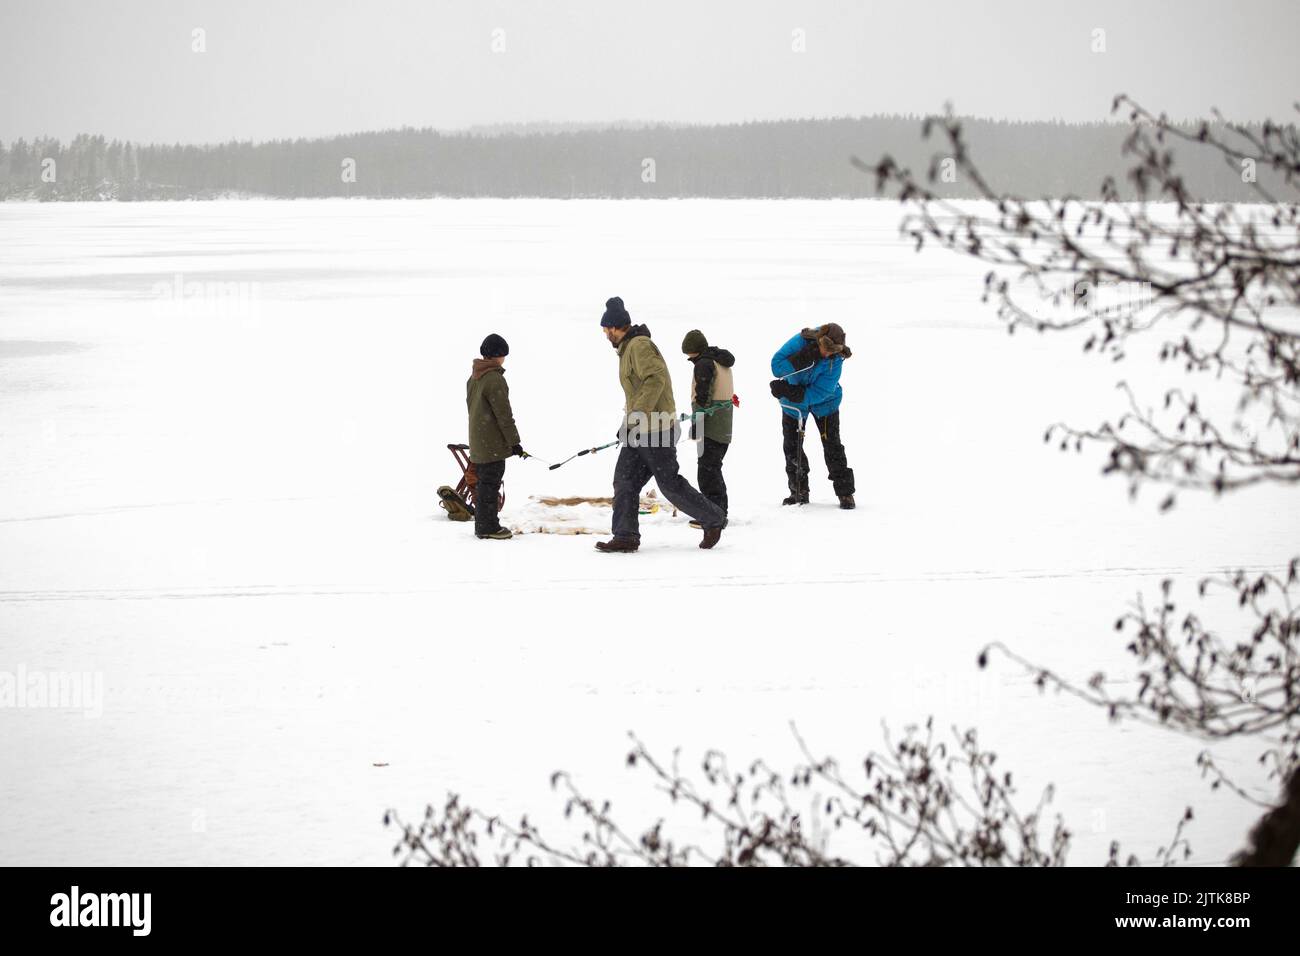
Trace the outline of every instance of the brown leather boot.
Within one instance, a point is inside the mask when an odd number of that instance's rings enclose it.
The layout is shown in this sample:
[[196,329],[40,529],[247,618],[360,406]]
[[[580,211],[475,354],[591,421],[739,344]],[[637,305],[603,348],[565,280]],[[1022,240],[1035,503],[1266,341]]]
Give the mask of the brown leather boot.
[[597,542],[595,547],[599,551],[606,553],[632,553],[637,551],[639,547],[639,542],[636,538],[622,537],[615,537],[607,542]]
[[704,535],[699,547],[706,550],[711,549],[717,544],[720,539],[723,529],[722,527],[709,528],[704,530]]

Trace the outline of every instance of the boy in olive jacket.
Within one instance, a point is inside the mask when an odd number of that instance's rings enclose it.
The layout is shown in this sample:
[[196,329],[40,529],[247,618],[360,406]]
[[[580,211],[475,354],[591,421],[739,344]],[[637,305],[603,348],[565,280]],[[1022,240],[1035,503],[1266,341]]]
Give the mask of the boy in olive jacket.
[[472,374],[467,384],[467,401],[469,421],[469,455],[477,476],[475,499],[475,533],[479,539],[509,540],[512,532],[500,525],[498,517],[499,489],[504,478],[506,459],[513,456],[526,457],[521,445],[509,398],[509,389],[504,377],[503,363],[510,349],[501,335],[491,334],[483,341],[480,351],[482,357],[474,360]]

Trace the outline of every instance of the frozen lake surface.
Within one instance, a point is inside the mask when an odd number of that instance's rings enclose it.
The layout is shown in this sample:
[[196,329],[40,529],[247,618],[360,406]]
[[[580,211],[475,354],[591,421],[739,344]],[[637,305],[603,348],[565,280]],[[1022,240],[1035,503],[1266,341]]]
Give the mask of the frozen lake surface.
[[[1117,366],[1082,355],[1075,340],[1007,335],[980,300],[981,267],[937,251],[917,255],[897,236],[898,208],[879,202],[322,201],[0,206],[0,671],[102,673],[102,715],[38,707],[0,709],[0,862],[31,864],[385,864],[395,836],[380,825],[387,806],[414,818],[453,789],[485,809],[553,821],[561,806],[547,779],[562,767],[634,827],[667,813],[667,800],[623,761],[630,730],[665,758],[678,745],[688,769],[711,747],[785,767],[799,758],[791,721],[814,749],[850,765],[908,723],[973,726],[1017,775],[1026,807],[1050,781],[1074,834],[1073,864],[1103,863],[1111,839],[1150,860],[1189,803],[1198,813],[1189,833],[1198,861],[1221,862],[1240,845],[1255,812],[1235,795],[1211,792],[1194,764],[1199,742],[1121,725],[1067,698],[1041,694],[1006,661],[979,672],[977,652],[994,639],[1076,678],[1133,671],[1111,624],[1136,596],[1172,576],[1189,599],[1197,578],[1231,567],[1280,567],[1293,556],[1300,517],[1284,493],[1258,489],[1219,502],[1189,494],[1162,516],[1155,491],[1130,502],[1124,483],[1099,477],[1100,454],[1062,455],[1040,440],[1051,422],[1091,425],[1121,410],[1115,382],[1155,373],[1151,353]],[[655,516],[636,556],[599,556],[590,537],[526,534],[508,543],[480,542],[437,510],[434,489],[458,476],[445,444],[465,439],[464,379],[487,331],[509,338],[508,375],[525,448],[552,461],[612,438],[622,403],[615,358],[597,326],[605,298],[616,293],[656,336],[684,405],[689,371],[678,344],[692,327],[736,353],[741,408],[727,468],[734,519],[716,552],[700,552],[684,517]],[[840,322],[856,355],[845,368],[844,440],[858,477],[858,511],[840,513],[814,446],[811,507],[785,510],[778,410],[767,392],[770,354],[801,326]],[[529,495],[609,495],[612,451],[551,472],[535,461],[508,464],[506,524],[529,518]],[[1250,747],[1217,751],[1222,763],[1267,797]]]

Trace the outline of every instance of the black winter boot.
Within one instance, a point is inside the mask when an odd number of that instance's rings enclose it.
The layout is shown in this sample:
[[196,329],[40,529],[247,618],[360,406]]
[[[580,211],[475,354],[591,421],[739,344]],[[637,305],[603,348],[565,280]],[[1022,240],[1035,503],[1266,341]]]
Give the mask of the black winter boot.
[[615,537],[607,542],[597,542],[595,547],[599,551],[606,553],[633,553],[637,551],[639,547],[639,543],[638,539],[629,537]]
[[809,504],[809,495],[805,493],[793,493],[782,501],[783,506],[804,505]]
[[852,495],[839,496],[840,508],[843,510],[853,510],[856,506],[854,498]]

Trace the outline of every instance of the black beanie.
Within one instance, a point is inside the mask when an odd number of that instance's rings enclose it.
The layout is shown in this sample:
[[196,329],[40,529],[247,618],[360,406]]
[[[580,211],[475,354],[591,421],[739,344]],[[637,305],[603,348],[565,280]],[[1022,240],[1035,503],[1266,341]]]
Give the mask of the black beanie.
[[624,328],[631,325],[631,316],[626,310],[622,299],[616,296],[607,300],[606,309],[601,320],[601,326],[607,328]]
[[496,333],[491,333],[483,341],[480,350],[482,357],[487,359],[508,356],[509,352],[509,347],[505,339]]

